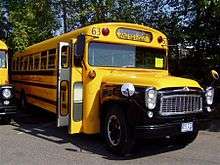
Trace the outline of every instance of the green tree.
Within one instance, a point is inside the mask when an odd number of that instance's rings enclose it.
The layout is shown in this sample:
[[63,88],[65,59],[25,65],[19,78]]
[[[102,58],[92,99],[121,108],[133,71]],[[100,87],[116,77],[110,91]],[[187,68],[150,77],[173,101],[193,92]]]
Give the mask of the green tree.
[[7,1],[8,11],[8,19],[11,26],[11,31],[9,32],[10,38],[10,42],[9,42],[11,46],[15,51],[19,50],[23,50],[26,47],[32,44],[39,42],[48,38],[52,37],[55,31],[58,27],[58,24],[52,9],[51,5],[50,0],[37,0],[39,1],[31,0],[19,0],[15,1],[13,0],[9,0]]

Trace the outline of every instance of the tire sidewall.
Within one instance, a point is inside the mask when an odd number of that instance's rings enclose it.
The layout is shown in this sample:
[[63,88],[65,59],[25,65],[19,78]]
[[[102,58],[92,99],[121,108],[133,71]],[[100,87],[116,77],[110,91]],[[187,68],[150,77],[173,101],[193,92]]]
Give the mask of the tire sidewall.
[[[128,123],[126,119],[126,115],[125,114],[120,106],[115,105],[110,107],[109,106],[107,114],[105,116],[104,120],[103,135],[108,146],[112,151],[118,154],[124,155],[130,152],[131,149],[133,145],[133,141],[132,136],[131,129],[127,123]],[[118,145],[112,145],[108,136],[108,122],[111,116],[113,116],[114,114],[117,118],[120,124],[120,128],[121,132],[120,141]]]

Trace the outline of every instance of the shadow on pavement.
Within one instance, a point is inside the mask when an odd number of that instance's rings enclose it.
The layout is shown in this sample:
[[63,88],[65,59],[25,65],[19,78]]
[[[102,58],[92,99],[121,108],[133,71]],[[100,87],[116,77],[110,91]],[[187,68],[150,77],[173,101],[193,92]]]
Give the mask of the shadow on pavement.
[[97,154],[102,156],[103,158],[113,160],[126,160],[149,156],[171,151],[177,150],[182,148],[185,146],[177,146],[172,144],[166,140],[159,140],[143,141],[137,144],[136,145],[131,155],[124,157],[120,157],[115,155],[108,151],[106,146],[102,138],[98,135],[86,135],[82,134],[78,135],[69,135],[67,128],[56,128],[56,116],[52,114],[42,111],[37,110],[37,112],[33,110],[34,111],[28,112],[23,112],[18,114],[15,118],[11,125],[15,127],[14,129],[19,132],[33,136],[58,144],[68,144],[66,143],[72,144],[71,147],[64,148],[66,151],[82,153],[83,154]]
[[207,130],[207,131],[214,132],[220,132],[220,103],[217,103],[216,107],[215,108],[215,112],[213,116],[213,119],[210,126]]

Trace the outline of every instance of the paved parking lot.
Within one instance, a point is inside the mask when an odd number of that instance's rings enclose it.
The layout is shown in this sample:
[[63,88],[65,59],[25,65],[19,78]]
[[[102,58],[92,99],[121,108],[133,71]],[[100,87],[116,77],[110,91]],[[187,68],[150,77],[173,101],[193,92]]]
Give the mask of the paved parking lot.
[[29,113],[20,113],[10,125],[0,125],[0,165],[26,165],[34,164],[32,165],[53,164],[88,164],[92,165],[105,164],[144,164],[151,165],[160,164],[175,165],[179,164],[218,165],[220,164],[220,119],[214,121],[210,129],[200,132],[198,137],[195,142],[185,147],[173,145],[164,140],[159,142],[155,141],[142,142],[136,145],[133,155],[124,158],[116,156],[107,151],[104,143],[99,136],[77,135],[73,136],[68,134],[66,129],[62,128],[56,128],[55,117],[46,113]]

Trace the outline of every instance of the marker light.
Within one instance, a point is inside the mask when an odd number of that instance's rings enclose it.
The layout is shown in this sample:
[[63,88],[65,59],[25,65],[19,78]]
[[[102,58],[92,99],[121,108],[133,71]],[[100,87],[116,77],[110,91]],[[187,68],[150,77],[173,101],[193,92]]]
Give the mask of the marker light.
[[88,75],[90,79],[94,79],[96,77],[96,73],[93,69],[92,71],[89,71]]
[[163,41],[163,40],[162,36],[159,36],[157,40],[158,40],[158,43],[162,43]]
[[105,36],[108,36],[110,32],[111,31],[107,28],[103,28],[102,30],[102,34]]

